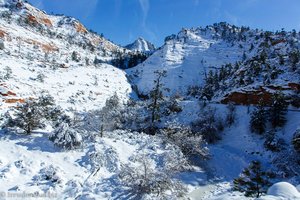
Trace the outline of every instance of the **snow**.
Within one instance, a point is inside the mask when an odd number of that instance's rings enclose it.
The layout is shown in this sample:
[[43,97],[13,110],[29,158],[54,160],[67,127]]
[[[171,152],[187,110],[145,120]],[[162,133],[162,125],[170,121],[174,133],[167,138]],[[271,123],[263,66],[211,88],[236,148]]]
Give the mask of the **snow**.
[[268,189],[267,196],[260,198],[262,200],[267,200],[272,199],[277,200],[293,200],[300,199],[300,194],[296,187],[286,182],[280,182],[275,184]]
[[162,80],[165,87],[170,89],[170,93],[173,94],[177,93],[184,94],[186,93],[188,87],[194,85],[200,85],[204,83],[205,74],[207,74],[211,69],[213,70],[217,67],[227,63],[233,63],[236,61],[241,60],[243,51],[242,53],[238,46],[231,46],[227,43],[221,40],[216,40],[199,32],[185,31],[179,33],[179,39],[175,39],[165,42],[167,43],[158,50],[143,63],[131,69],[126,72],[132,75],[132,80],[138,87],[139,91],[146,94],[152,89],[155,78],[154,72],[158,70],[166,70],[168,76]]
[[137,51],[146,53],[150,53],[154,51],[155,50],[155,46],[148,41],[147,41],[144,39],[140,37],[138,39],[131,44],[125,46],[125,48],[126,48],[132,51]]
[[[8,36],[4,38],[5,48],[0,54],[1,74],[6,66],[12,69],[12,77],[0,86],[0,93],[6,94],[11,90],[16,96],[1,96],[1,115],[5,112],[7,107],[16,106],[4,102],[10,98],[16,99],[37,98],[45,89],[65,111],[84,113],[93,110],[102,108],[106,100],[116,92],[121,101],[125,102],[136,94],[132,90],[132,84],[136,84],[140,92],[146,94],[152,89],[156,70],[167,70],[167,76],[163,80],[165,87],[171,90],[165,94],[185,94],[189,86],[203,84],[207,72],[227,63],[233,63],[242,59],[243,50],[237,45],[215,37],[215,33],[205,32],[199,29],[183,29],[175,38],[168,40],[164,46],[155,52],[143,63],[131,69],[124,71],[109,64],[115,51],[121,51],[125,49],[91,33],[79,34],[72,24],[79,21],[73,18],[46,15],[54,25],[49,31],[55,33],[52,36],[42,33],[31,27],[18,25],[15,21],[9,23],[0,18],[0,29],[6,32]],[[105,132],[103,138],[96,137],[95,141],[85,144],[75,151],[65,151],[55,146],[48,138],[51,133],[46,130],[39,130],[30,135],[18,135],[0,130],[0,185],[1,191],[53,193],[59,195],[58,199],[105,199],[113,198],[126,199],[126,189],[119,184],[118,174],[122,165],[136,166],[134,159],[138,156],[145,155],[150,159],[153,166],[161,166],[166,156],[179,156],[173,147],[165,144],[159,137],[126,131]],[[263,139],[249,131],[249,113],[254,107],[236,106],[236,123],[222,131],[222,141],[209,145],[210,157],[204,169],[194,166],[189,170],[178,173],[175,178],[183,182],[188,189],[188,197],[194,200],[203,199],[217,200],[246,199],[241,193],[232,191],[232,182],[252,160],[261,160],[264,167],[271,167],[270,160],[274,155],[263,147]],[[198,100],[184,96],[179,102],[183,109],[182,113],[169,115],[163,120],[187,125],[199,117],[200,106]],[[299,199],[299,193],[290,183],[280,182],[269,188],[268,195],[260,199]],[[285,127],[277,130],[277,135],[281,137],[289,144],[294,132],[299,125],[299,110],[288,111],[287,117],[288,121]],[[140,37],[134,44],[132,50],[145,52],[153,50],[152,46]],[[225,119],[227,109],[225,105],[211,103],[210,106],[216,108],[220,118]],[[42,45],[56,46],[60,51],[43,51]],[[28,11],[38,15],[44,15],[38,9],[27,5]],[[72,52],[77,52],[82,59],[78,62],[71,59]],[[90,42],[95,43],[96,51],[90,51],[86,46]],[[95,57],[106,63],[92,64]],[[296,179],[287,179],[280,180],[299,184]],[[286,74],[277,83],[282,85],[282,80],[290,75]],[[42,81],[37,78],[41,74],[45,75]],[[5,3],[5,0],[0,0],[0,5]],[[27,41],[37,41],[36,45]],[[15,13],[14,19],[21,13]],[[250,43],[244,45],[247,50]]]

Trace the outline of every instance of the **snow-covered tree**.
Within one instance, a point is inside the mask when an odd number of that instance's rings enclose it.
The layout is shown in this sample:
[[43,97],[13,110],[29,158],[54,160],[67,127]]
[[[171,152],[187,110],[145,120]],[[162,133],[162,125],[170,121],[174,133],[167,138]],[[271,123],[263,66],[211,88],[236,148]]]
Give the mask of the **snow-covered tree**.
[[272,103],[268,111],[270,121],[273,127],[273,128],[278,127],[282,127],[286,122],[286,118],[285,116],[287,111],[288,105],[287,101],[286,101],[284,96],[280,93],[277,93],[273,95],[272,99]]
[[[18,105],[13,111],[9,112],[6,114],[7,122],[4,126],[9,127],[17,127],[25,131],[26,134],[30,134],[34,129],[43,127],[43,113],[37,102],[33,100],[27,100],[26,102]],[[13,112],[13,114],[12,115],[9,113]]]
[[119,159],[118,155],[114,148],[104,145],[99,145],[101,146],[95,144],[91,151],[88,154],[91,166],[92,166],[92,171],[93,171],[92,175],[95,176],[100,169],[101,167],[105,167],[109,172],[116,172],[117,169],[118,171],[119,165],[118,167]]
[[189,158],[194,158],[192,157],[196,156],[201,159],[204,160],[208,159],[209,155],[208,148],[206,147],[206,143],[201,134],[194,134],[190,128],[189,127],[185,127],[181,125],[171,123],[167,128],[163,130],[163,132],[166,136],[165,141],[176,146],[180,149],[183,154]]
[[100,114],[101,125],[100,130],[101,131],[105,130],[107,131],[111,131],[121,127],[121,103],[119,98],[117,94],[115,92],[114,95],[107,99],[105,105],[101,110],[99,114]]
[[300,153],[300,129],[297,129],[293,136],[292,143],[294,147],[295,150]]
[[267,115],[266,110],[263,104],[261,103],[260,103],[251,114],[250,124],[250,128],[252,132],[260,134],[263,134],[265,132],[267,119]]
[[206,107],[204,111],[203,109],[200,114],[198,119],[191,123],[192,131],[196,133],[197,134],[202,135],[205,140],[209,143],[214,143],[219,140],[221,139],[220,131],[222,131],[219,129],[223,127],[219,125],[222,123],[215,115],[216,110],[211,108],[212,107]]
[[245,196],[250,197],[254,197],[259,198],[262,194],[266,193],[268,188],[271,184],[269,181],[270,177],[271,177],[271,173],[266,172],[262,170],[260,161],[252,161],[248,168],[245,168],[240,176],[233,181],[234,187],[233,189],[241,192],[245,194]]
[[230,103],[230,104],[227,105],[228,113],[226,117],[226,121],[228,125],[229,126],[233,125],[235,121],[236,113],[236,109],[235,105],[234,105]]
[[151,113],[151,121],[152,127],[155,127],[154,123],[160,119],[161,115],[161,104],[164,99],[162,91],[163,89],[162,78],[166,76],[166,71],[156,71],[155,74],[156,74],[156,78],[154,81],[154,86],[152,90],[150,92],[150,102],[148,107]]
[[114,93],[114,95],[108,98],[105,103],[104,107],[101,109],[92,111],[87,113],[82,121],[83,121],[82,128],[88,131],[98,132],[102,138],[104,130],[105,131],[111,131],[121,127],[121,111],[122,111],[120,99],[116,93]]
[[67,150],[70,150],[78,148],[82,145],[82,137],[80,133],[76,130],[69,126],[69,124],[65,122],[62,122],[53,132],[49,137],[50,140],[57,146],[63,148]]
[[161,199],[165,199],[169,197],[175,198],[179,198],[184,196],[187,190],[182,183],[177,180],[173,180],[169,174],[165,173],[163,169],[156,169],[153,163],[144,155],[142,155],[137,157],[133,160],[136,164],[136,166],[128,165],[130,164],[122,165],[120,172],[118,175],[121,185],[126,188],[126,191],[130,194],[127,194],[131,196],[136,199],[142,199],[146,197],[150,198]]

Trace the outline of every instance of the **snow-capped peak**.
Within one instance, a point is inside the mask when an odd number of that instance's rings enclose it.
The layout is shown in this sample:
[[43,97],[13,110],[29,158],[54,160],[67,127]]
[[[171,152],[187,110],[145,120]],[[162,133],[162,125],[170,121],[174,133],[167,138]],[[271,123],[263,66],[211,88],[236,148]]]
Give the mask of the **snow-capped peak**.
[[0,0],[0,6],[4,6],[12,4],[16,4],[14,5],[19,4],[23,4],[23,0]]
[[132,43],[124,47],[126,48],[133,51],[146,52],[151,52],[155,50],[155,46],[153,44],[141,37],[140,37]]

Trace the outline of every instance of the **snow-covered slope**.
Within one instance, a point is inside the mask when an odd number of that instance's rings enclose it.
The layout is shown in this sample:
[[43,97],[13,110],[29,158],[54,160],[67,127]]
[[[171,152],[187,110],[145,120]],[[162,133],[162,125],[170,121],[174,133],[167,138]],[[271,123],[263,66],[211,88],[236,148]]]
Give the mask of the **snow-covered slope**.
[[[165,40],[165,44],[144,62],[134,68],[127,70],[132,83],[136,85],[139,93],[147,95],[152,88],[156,77],[155,71],[166,71],[166,77],[162,79],[166,94],[188,94],[188,87],[202,87],[213,78],[216,83],[207,86],[212,91],[219,101],[235,91],[246,90],[260,92],[258,87],[267,87],[260,90],[269,90],[278,86],[282,86],[287,88],[287,90],[294,90],[290,85],[297,85],[299,81],[299,49],[299,35],[295,32],[274,32],[276,33],[243,27],[238,27],[221,22],[204,28],[183,29],[176,35],[168,36]],[[230,99],[225,101],[235,101],[234,97]]]
[[155,50],[155,46],[151,43],[148,41],[147,41],[143,38],[140,37],[132,43],[125,46],[125,48],[129,49],[129,50],[142,52],[146,53],[150,53],[154,51]]
[[167,73],[167,77],[163,79],[164,86],[170,89],[170,93],[186,93],[188,87],[192,85],[198,85],[204,83],[205,74],[207,74],[209,70],[214,69],[223,64],[235,62],[242,59],[243,52],[237,45],[233,45],[221,39],[215,39],[213,31],[204,31],[201,29],[192,30],[184,29],[179,32],[177,36],[170,37],[162,47],[158,50],[143,63],[127,71],[131,75],[133,83],[134,83],[138,86],[139,92],[147,94],[153,86],[153,82],[155,78],[155,71],[161,71],[165,70]]
[[4,43],[4,49],[0,51],[0,63],[2,75],[9,73],[9,77],[1,80],[1,87],[10,92],[10,95],[4,94],[0,96],[3,108],[9,106],[13,103],[22,101],[27,98],[34,98],[40,94],[42,90],[46,90],[56,99],[59,104],[65,108],[72,108],[80,110],[87,110],[102,106],[107,98],[111,96],[116,92],[123,100],[127,99],[131,93],[131,87],[127,80],[126,75],[123,71],[109,64],[111,59],[115,58],[115,52],[130,52],[93,33],[88,32],[86,28],[75,19],[69,17],[48,15],[27,3],[12,1],[4,7],[0,7],[0,38]]

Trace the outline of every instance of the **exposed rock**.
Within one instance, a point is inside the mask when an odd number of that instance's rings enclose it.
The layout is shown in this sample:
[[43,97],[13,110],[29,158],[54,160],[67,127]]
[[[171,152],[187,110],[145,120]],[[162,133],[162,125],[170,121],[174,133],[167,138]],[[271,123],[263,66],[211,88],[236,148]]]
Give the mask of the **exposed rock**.
[[288,83],[288,85],[291,89],[296,91],[300,91],[300,84],[296,83]]
[[26,42],[33,45],[40,47],[44,52],[52,52],[60,50],[57,48],[59,47],[57,47],[53,44],[45,44],[35,40],[29,39],[30,40],[25,40],[25,42]]
[[21,98],[16,98],[18,99],[5,99],[4,102],[9,104],[18,103],[25,103],[25,100]]
[[7,34],[5,31],[0,29],[0,38],[4,38]]
[[260,101],[263,101],[266,105],[271,104],[272,95],[277,92],[280,91],[300,91],[300,84],[294,83],[288,83],[288,85],[284,86],[279,86],[271,85],[263,87],[262,86],[255,90],[251,90],[247,91],[247,90],[240,91],[236,91],[225,95],[223,99],[222,98],[221,103],[225,104],[232,103],[240,105],[255,105],[259,104]]
[[262,91],[247,91],[233,92],[229,94],[225,95],[224,99],[221,100],[221,103],[225,104],[232,103],[240,105],[258,105],[261,100],[267,104],[269,104],[271,103],[272,93],[270,93],[266,91],[260,90]]
[[76,31],[80,33],[87,33],[88,32],[86,28],[80,23],[78,22],[73,23],[75,24]]

